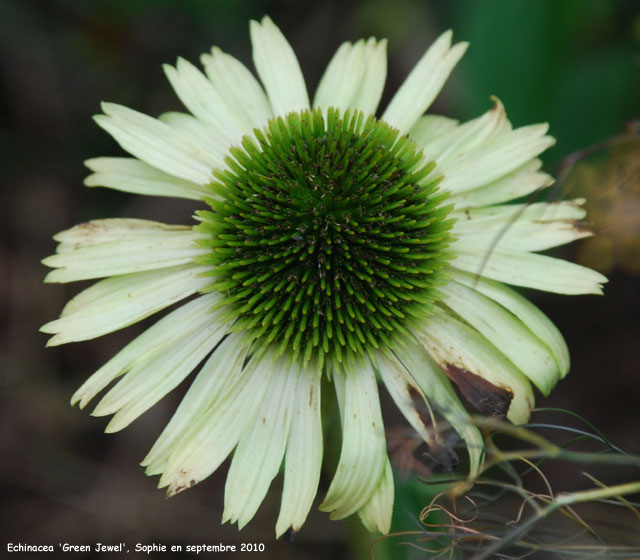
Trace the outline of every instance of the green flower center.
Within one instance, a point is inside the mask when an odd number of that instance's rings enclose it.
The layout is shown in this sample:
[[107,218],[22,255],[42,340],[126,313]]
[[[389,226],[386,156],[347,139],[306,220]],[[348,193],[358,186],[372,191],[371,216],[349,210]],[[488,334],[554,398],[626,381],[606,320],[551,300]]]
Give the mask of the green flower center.
[[254,130],[255,137],[244,137],[241,148],[234,146],[226,160],[228,170],[218,171],[211,187],[213,196],[207,200],[213,211],[198,212],[212,252],[200,261],[212,265],[210,290],[220,291],[234,330],[246,333],[247,340],[263,348],[271,346],[297,360],[314,361],[320,368],[328,360],[336,364],[362,355],[374,348],[392,348],[407,331],[412,321],[421,319],[431,311],[448,257],[450,220],[445,219],[451,207],[442,205],[445,195],[437,191],[437,180],[427,178],[435,165],[424,163],[416,144],[373,116],[367,118],[360,112],[328,110],[324,116],[321,110],[303,111],[270,121],[264,130]]

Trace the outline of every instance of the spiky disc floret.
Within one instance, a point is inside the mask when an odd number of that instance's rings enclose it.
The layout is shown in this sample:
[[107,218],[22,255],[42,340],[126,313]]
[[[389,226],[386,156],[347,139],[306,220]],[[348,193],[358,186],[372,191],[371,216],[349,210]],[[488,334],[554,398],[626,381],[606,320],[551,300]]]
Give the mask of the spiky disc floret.
[[208,203],[214,211],[198,212],[211,252],[200,261],[212,266],[213,282],[209,289],[221,291],[235,330],[246,332],[248,339],[264,346],[275,345],[281,352],[288,351],[296,359],[339,362],[365,353],[372,347],[391,347],[410,322],[427,314],[437,296],[437,287],[448,259],[451,221],[446,219],[450,208],[442,205],[445,195],[437,190],[437,180],[427,178],[434,164],[425,165],[414,143],[371,115],[366,120],[361,112],[322,111],[318,109],[271,120],[264,130],[254,130],[255,137],[244,137],[241,148],[232,148],[226,160],[228,170],[217,172]]

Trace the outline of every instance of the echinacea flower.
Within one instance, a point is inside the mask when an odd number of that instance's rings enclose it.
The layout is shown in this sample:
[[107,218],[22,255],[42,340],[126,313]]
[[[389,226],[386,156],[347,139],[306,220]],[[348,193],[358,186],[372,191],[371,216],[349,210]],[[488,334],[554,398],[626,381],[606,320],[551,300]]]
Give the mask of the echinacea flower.
[[197,226],[178,226],[137,219],[98,219],[57,234],[58,252],[43,262],[51,268],[49,283],[104,278],[72,299],[58,318],[43,327],[53,345],[90,339],[118,330],[189,298],[132,341],[84,383],[71,400],[83,407],[117,377],[92,414],[113,416],[106,429],[114,433],[130,424],[204,363],[174,415],[144,460],[148,475],[159,475],[170,496],[208,477],[232,453],[226,484],[223,520],[245,525],[254,515],[284,461],[284,484],[276,534],[302,526],[317,492],[323,453],[320,382],[324,376],[334,385],[342,423],[342,447],[336,472],[320,508],[337,520],[357,512],[368,529],[388,532],[393,502],[393,485],[378,394],[379,378],[412,427],[428,443],[439,438],[423,411],[437,409],[468,443],[472,476],[480,466],[482,440],[453,386],[480,412],[524,423],[534,403],[532,384],[545,396],[570,367],[564,339],[547,317],[507,284],[566,294],[600,293],[604,277],[593,271],[537,252],[589,235],[575,224],[585,216],[580,201],[511,203],[551,184],[536,157],[553,143],[544,124],[513,129],[498,99],[485,115],[463,124],[442,116],[424,115],[468,45],[451,43],[451,32],[444,33],[425,53],[379,118],[375,118],[386,77],[386,42],[372,39],[342,44],[328,65],[311,104],[295,53],[268,17],[250,24],[254,63],[262,86],[240,62],[217,48],[202,57],[205,74],[184,59],[164,68],[168,79],[190,114],[174,112],[156,118],[107,102],[94,120],[134,157],[101,157],[85,162],[92,172],[85,183],[141,194],[195,199],[210,208],[196,211]]

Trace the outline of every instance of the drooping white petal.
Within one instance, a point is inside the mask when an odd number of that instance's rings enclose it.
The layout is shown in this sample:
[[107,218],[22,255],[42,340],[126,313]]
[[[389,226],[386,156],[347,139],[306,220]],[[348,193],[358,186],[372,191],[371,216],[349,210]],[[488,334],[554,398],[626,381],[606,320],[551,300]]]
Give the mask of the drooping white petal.
[[568,374],[570,363],[568,349],[561,333],[545,314],[527,299],[514,290],[503,284],[483,277],[453,269],[451,273],[455,281],[466,285],[490,298],[518,317],[552,352],[557,362],[561,378]]
[[537,156],[543,151],[555,143],[554,139],[545,135],[549,125],[543,124],[523,127],[498,136],[483,143],[467,151],[458,154],[448,159],[438,166],[437,172],[445,176],[439,188],[454,193],[466,191],[488,184],[506,175]]
[[299,530],[306,519],[316,494],[320,477],[323,453],[322,426],[320,403],[321,380],[319,373],[312,369],[303,369],[300,373],[294,400],[295,407],[288,438],[285,460],[283,492],[280,512],[276,525],[276,536],[280,537],[290,527],[295,531]]
[[273,366],[274,360],[271,354],[259,357],[254,356],[244,368],[241,373],[211,405],[202,415],[195,419],[186,432],[181,435],[168,459],[159,483],[160,488],[167,487],[167,495],[172,496],[194,485],[214,472],[235,447],[245,427],[255,416],[256,411],[265,394],[270,388],[275,372]]
[[215,313],[211,313],[199,323],[192,322],[187,330],[176,334],[174,341],[151,359],[141,363],[133,364],[132,368],[103,398],[92,413],[95,417],[115,414],[104,431],[113,433],[124,428],[153,406],[163,397],[177,386],[205,357],[217,345],[229,328]]
[[123,106],[110,103],[103,103],[102,108],[106,115],[98,115],[93,118],[99,126],[111,134],[121,147],[144,162],[171,175],[201,185],[208,184],[212,179],[211,166],[207,160],[207,155],[202,148],[167,125],[153,118]]
[[85,160],[85,164],[93,173],[85,178],[84,185],[90,187],[101,186],[127,192],[145,195],[163,196],[198,200],[205,196],[210,196],[210,191],[201,184],[176,177],[134,158],[114,157],[101,157]]
[[223,137],[230,143],[238,142],[241,137],[251,129],[247,124],[238,119],[209,79],[192,64],[183,58],[179,58],[175,68],[169,65],[163,65],[165,73],[177,95],[185,106],[195,117],[209,124]]
[[376,110],[381,97],[386,77],[386,40],[378,42],[372,38],[367,41],[361,40],[353,44],[346,42],[341,45],[330,62],[321,80],[315,95],[313,106],[326,108],[331,107],[336,107],[342,110],[352,108],[360,110],[367,114],[373,114]]
[[242,368],[249,348],[241,342],[242,335],[235,333],[230,333],[221,343],[204,365],[182,400],[178,408],[165,428],[141,464],[147,467],[146,474],[153,475],[162,473],[172,452],[188,431],[209,410],[213,407],[220,396],[225,394],[228,389],[236,384],[242,373]]
[[273,375],[269,387],[254,416],[248,422],[236,448],[227,477],[225,488],[225,502],[223,521],[238,522],[239,530],[251,520],[264,498],[273,479],[277,474],[283,459],[293,414],[296,409],[296,390],[299,374],[296,364],[286,367],[283,358],[270,365],[276,370]]
[[394,485],[392,469],[388,457],[385,461],[383,474],[378,487],[373,494],[371,499],[357,512],[365,528],[371,532],[379,532],[386,535],[390,529],[393,511],[394,493]]
[[320,506],[320,510],[331,512],[330,519],[341,519],[355,512],[370,500],[378,485],[383,474],[386,451],[386,444],[375,375],[370,363],[367,359],[365,364],[359,363],[349,370],[347,375],[334,370],[333,378],[339,398],[342,422],[343,440],[339,464],[324,501]]
[[458,242],[456,249],[456,258],[451,262],[455,268],[517,286],[527,287],[561,294],[602,294],[602,284],[607,282],[606,277],[593,270],[564,260],[542,255],[498,248],[492,249],[491,246],[473,244],[471,240],[465,239],[464,246]]
[[484,206],[501,203],[525,196],[548,187],[553,184],[553,178],[547,174],[539,171],[542,163],[538,158],[528,162],[501,178],[486,185],[474,189],[452,194],[448,200],[455,205],[456,209],[460,210],[471,207]]
[[[404,346],[396,351],[398,359],[413,377],[429,400],[436,406],[438,411],[465,440],[470,462],[470,477],[476,476],[480,471],[483,447],[483,437],[457,396],[449,380],[443,371],[434,361],[423,346],[408,340]],[[436,431],[436,436],[440,435]]]
[[184,265],[165,269],[148,271],[112,277],[100,281],[71,299],[62,311],[60,318],[44,325],[40,331],[56,335],[48,341],[48,346],[90,339],[121,329],[145,318],[189,296],[209,284],[211,280],[200,275],[208,269],[200,266]]
[[489,247],[495,247],[520,251],[540,251],[571,242],[578,239],[591,236],[591,232],[580,226],[577,222],[585,217],[586,212],[580,205],[585,201],[577,200],[553,203],[517,204],[505,205],[455,211],[451,215],[457,219],[452,229],[452,233],[461,240],[459,244],[463,246],[468,237],[474,245],[485,244]]
[[71,401],[72,406],[78,402],[80,408],[84,408],[93,397],[115,379],[130,370],[134,363],[145,363],[149,361],[166,347],[172,344],[175,334],[189,329],[189,325],[197,322],[208,316],[210,308],[219,300],[220,294],[212,293],[198,298],[181,306],[158,321],[152,326],[137,337],[92,375],[73,395]]
[[58,240],[66,239],[72,241],[62,241],[57,248],[57,253],[42,260],[43,264],[56,269],[47,275],[44,282],[67,282],[118,275],[182,265],[192,262],[194,257],[207,251],[195,244],[202,236],[186,226],[172,226],[147,220],[125,219],[105,219],[83,223],[53,237]]
[[258,82],[247,68],[235,58],[225,53],[217,47],[213,47],[210,54],[202,55],[201,60],[207,76],[228,106],[241,116],[243,120],[251,129],[255,127],[263,127],[273,115],[270,104],[264,91]]
[[431,431],[434,420],[431,414],[427,417],[423,417],[423,411],[430,410],[429,404],[422,390],[410,374],[394,356],[387,356],[379,352],[376,358],[376,368],[390,395],[407,420],[425,442],[429,443],[433,439]]
[[382,116],[382,120],[400,130],[401,135],[408,132],[431,104],[438,94],[452,70],[467,49],[468,43],[459,43],[451,47],[452,31],[447,31],[440,36],[425,53],[394,96]]
[[527,422],[530,411],[534,404],[534,398],[531,386],[526,377],[501,353],[475,330],[444,313],[436,313],[429,317],[424,325],[414,333],[437,363],[443,368],[465,396],[481,412],[499,417],[503,416],[515,423]]
[[562,375],[551,352],[533,332],[510,312],[477,291],[456,282],[450,282],[439,289],[442,296],[442,301],[451,309],[485,337],[522,371],[537,387],[544,395],[548,395]]
[[294,52],[284,36],[269,17],[265,16],[260,23],[252,20],[250,24],[250,32],[253,49],[253,59],[258,74],[266,90],[273,112],[275,116],[283,116],[291,112],[309,109],[310,105],[306,87],[301,70]]

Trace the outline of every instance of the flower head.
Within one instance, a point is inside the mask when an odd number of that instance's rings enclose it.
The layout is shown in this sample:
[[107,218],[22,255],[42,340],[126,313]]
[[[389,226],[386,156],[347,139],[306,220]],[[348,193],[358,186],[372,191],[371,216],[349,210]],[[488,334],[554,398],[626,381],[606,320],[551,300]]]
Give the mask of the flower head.
[[463,124],[441,116],[424,114],[468,45],[453,45],[448,31],[429,48],[379,118],[375,118],[386,75],[385,41],[368,40],[342,44],[329,64],[311,104],[293,49],[267,17],[251,24],[254,61],[262,86],[240,62],[216,48],[202,57],[205,75],[184,59],[164,71],[189,113],[167,113],[156,119],[108,102],[95,121],[134,157],[104,157],[85,162],[92,171],[85,184],[144,194],[201,200],[193,228],[135,219],[94,220],[60,233],[57,253],[43,261],[53,268],[46,281],[59,282],[104,278],[72,299],[58,318],[43,327],[53,345],[90,339],[115,331],[189,298],[136,338],[87,380],[71,399],[83,407],[117,377],[92,414],[113,416],[106,431],[121,430],[155,404],[204,361],[182,403],[142,463],[172,495],[206,478],[233,452],[226,484],[224,519],[244,526],[254,515],[284,459],[284,487],[276,534],[301,527],[316,495],[323,454],[320,382],[324,376],[334,385],[342,422],[342,449],[336,472],[321,507],[337,520],[357,512],[369,529],[388,532],[393,501],[393,485],[378,394],[378,376],[415,431],[427,442],[438,441],[439,434],[422,411],[437,409],[467,442],[472,476],[480,466],[482,440],[453,386],[480,412],[524,423],[534,402],[532,384],[546,395],[570,367],[562,335],[541,312],[506,284],[568,294],[599,293],[605,278],[593,271],[537,252],[589,235],[575,224],[585,216],[580,201],[526,204],[509,202],[552,184],[536,157],[554,142],[543,124],[513,130],[498,99],[485,115]]

